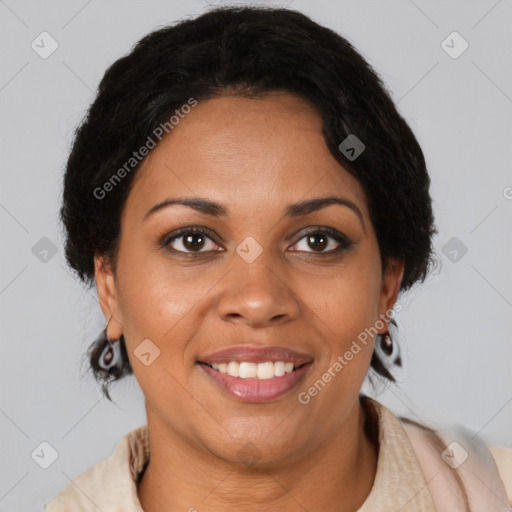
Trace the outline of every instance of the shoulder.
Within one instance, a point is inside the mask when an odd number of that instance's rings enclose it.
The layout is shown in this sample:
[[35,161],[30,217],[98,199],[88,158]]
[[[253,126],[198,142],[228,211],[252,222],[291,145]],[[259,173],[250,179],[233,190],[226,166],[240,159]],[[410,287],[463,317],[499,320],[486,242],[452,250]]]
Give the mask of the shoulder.
[[501,479],[506,489],[509,500],[512,504],[512,448],[500,447],[489,447],[489,450],[491,453],[497,466]]
[[128,512],[137,512],[142,511],[137,494],[136,480],[149,457],[149,446],[147,430],[147,426],[142,426],[128,433],[119,440],[111,456],[102,460],[74,478],[45,506],[45,512],[62,512],[72,510],[80,510],[84,512],[97,512],[98,508],[104,512],[121,509],[117,508],[122,504],[121,510]]
[[[379,413],[380,424],[379,435],[389,432],[414,452],[416,459],[420,466],[427,486],[434,501],[436,509],[445,510],[448,498],[453,499],[456,505],[451,510],[463,509],[464,503],[469,499],[472,504],[494,503],[494,511],[501,510],[506,503],[512,504],[512,448],[489,447],[472,431],[460,425],[454,425],[450,428],[442,430],[435,430],[419,424],[407,418],[397,417],[383,405],[371,400],[372,404]],[[399,431],[405,435],[396,436]]]
[[480,437],[473,431],[461,425],[455,425],[443,431],[430,429],[410,421],[410,419],[402,422],[422,467],[425,472],[429,472],[432,478],[438,474],[444,477],[437,482],[432,482],[432,492],[436,506],[444,502],[449,494],[446,482],[454,477],[458,481],[458,485],[452,485],[452,490],[460,485],[462,492],[459,498],[460,502],[469,500],[469,504],[477,510],[492,503],[492,511],[504,510],[502,506],[512,505],[512,449],[506,448],[489,448]]

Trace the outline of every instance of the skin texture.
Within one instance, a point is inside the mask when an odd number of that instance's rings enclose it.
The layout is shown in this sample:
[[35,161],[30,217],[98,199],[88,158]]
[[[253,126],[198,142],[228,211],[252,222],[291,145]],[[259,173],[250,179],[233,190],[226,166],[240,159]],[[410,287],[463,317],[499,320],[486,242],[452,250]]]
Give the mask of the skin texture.
[[[357,396],[370,364],[374,338],[305,406],[296,399],[326,372],[365,328],[370,327],[396,303],[404,264],[393,260],[382,276],[379,250],[362,187],[330,154],[323,139],[320,114],[306,101],[288,93],[275,93],[256,99],[225,96],[200,102],[146,158],[136,177],[121,217],[121,236],[115,276],[107,262],[95,257],[97,290],[105,316],[112,319],[108,327],[109,336],[116,339],[124,334],[133,371],[145,396],[152,459],[137,489],[144,511],[171,510],[276,511],[295,510],[356,511],[373,487],[378,451],[364,433],[365,415]],[[278,345],[309,354],[314,362],[296,389],[272,402],[254,404],[240,401],[220,389],[197,363],[198,358],[227,347],[244,343],[257,346]],[[163,199],[200,196],[225,205],[229,214],[215,218],[182,205],[168,206],[143,219],[148,210]],[[347,206],[332,205],[298,218],[284,216],[285,206],[302,200],[335,195],[352,201],[360,209],[362,220]],[[217,234],[217,240],[205,238],[196,250],[183,236],[165,247],[159,241],[184,226],[204,226]],[[353,245],[338,253],[327,253],[340,244],[329,236],[326,246],[308,243],[307,229],[328,226],[347,236]],[[248,235],[256,240],[264,252],[249,264],[235,250]],[[161,350],[160,356],[146,367],[133,352],[147,338]],[[254,461],[247,463],[236,452],[253,449]],[[197,255],[191,258],[172,248]]]

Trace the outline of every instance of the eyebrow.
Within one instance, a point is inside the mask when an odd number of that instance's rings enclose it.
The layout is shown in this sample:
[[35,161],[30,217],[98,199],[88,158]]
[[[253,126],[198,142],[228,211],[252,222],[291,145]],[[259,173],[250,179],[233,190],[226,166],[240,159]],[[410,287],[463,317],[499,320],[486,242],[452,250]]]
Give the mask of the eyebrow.
[[[305,200],[289,205],[285,208],[285,216],[294,218],[307,215],[331,205],[336,204],[350,208],[358,217],[365,231],[365,225],[363,215],[357,205],[351,201],[345,198],[332,196]],[[224,217],[228,215],[228,209],[220,204],[204,198],[168,198],[156,204],[148,210],[144,217],[144,221],[153,214],[167,207],[177,204],[187,206],[201,213],[217,217]]]

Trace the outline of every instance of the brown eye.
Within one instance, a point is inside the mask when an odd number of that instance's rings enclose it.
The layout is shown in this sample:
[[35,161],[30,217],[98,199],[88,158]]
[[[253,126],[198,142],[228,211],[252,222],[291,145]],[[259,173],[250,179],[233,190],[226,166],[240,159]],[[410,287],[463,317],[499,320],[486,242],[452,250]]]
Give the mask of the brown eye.
[[215,251],[219,250],[217,244],[203,230],[187,228],[189,229],[178,230],[178,233],[169,238],[165,241],[164,245],[170,248],[172,251],[184,253],[198,253],[202,252]]
[[307,235],[307,241],[308,245],[316,251],[317,250],[321,251],[325,249],[325,248],[328,244],[328,237],[325,235],[321,233],[315,233],[317,234]]
[[350,248],[353,244],[346,236],[334,229],[325,227],[321,229],[316,229],[307,233],[293,246],[291,250],[322,254],[327,254],[336,253],[344,250]]
[[202,234],[194,233],[193,234],[185,235],[183,238],[182,245],[188,250],[194,251],[199,250],[204,246],[206,238]]

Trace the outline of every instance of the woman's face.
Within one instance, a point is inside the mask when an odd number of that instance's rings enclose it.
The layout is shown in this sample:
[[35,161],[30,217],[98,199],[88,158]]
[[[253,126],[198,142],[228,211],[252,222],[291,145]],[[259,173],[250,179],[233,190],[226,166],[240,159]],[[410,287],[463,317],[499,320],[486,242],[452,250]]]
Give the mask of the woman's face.
[[[115,280],[107,267],[96,258],[96,280],[103,310],[113,320],[109,325],[109,335],[116,338],[124,334],[131,365],[145,396],[149,426],[200,451],[234,462],[247,458],[259,464],[288,462],[315,450],[342,427],[358,408],[358,394],[370,363],[375,337],[368,336],[366,344],[356,340],[365,329],[378,325],[380,333],[387,331],[380,321],[396,300],[403,268],[401,264],[392,264],[382,276],[379,251],[362,186],[330,155],[322,135],[321,116],[309,103],[290,94],[275,94],[259,99],[221,97],[198,103],[146,158],[138,173],[122,213],[120,242]],[[208,201],[216,206],[156,205],[177,200]],[[321,203],[327,197],[339,198],[340,202]],[[201,233],[189,233],[193,227]]]

